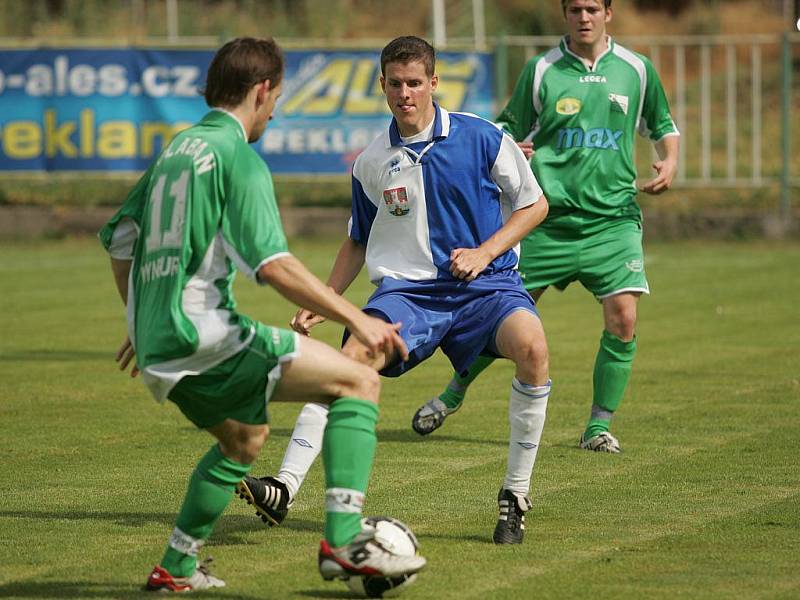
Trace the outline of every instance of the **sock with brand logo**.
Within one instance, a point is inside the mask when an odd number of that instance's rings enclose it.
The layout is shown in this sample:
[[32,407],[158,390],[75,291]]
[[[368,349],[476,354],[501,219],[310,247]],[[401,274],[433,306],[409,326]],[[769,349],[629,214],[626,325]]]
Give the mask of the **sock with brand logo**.
[[355,398],[343,397],[331,404],[323,441],[323,454],[326,484],[326,511],[325,538],[333,548],[347,545],[361,530],[361,516],[364,500],[377,442],[375,431],[378,417],[378,407],[375,403]]
[[512,386],[509,404],[509,412],[510,434],[507,471],[502,488],[524,495],[528,494],[534,466],[545,422],[546,410],[551,387],[551,380],[540,387],[522,383],[515,377],[512,381]]
[[621,402],[631,374],[633,361],[637,347],[636,338],[628,342],[624,341],[607,331],[603,331],[601,338],[594,368],[593,381],[593,401],[592,412],[584,434],[585,441],[608,429],[614,413],[618,408]]
[[236,485],[250,470],[250,466],[239,463],[223,456],[218,444],[215,444],[198,463],[190,478],[187,491],[161,564],[171,575],[178,577],[187,577],[192,575],[196,567],[197,553],[211,533],[216,522],[221,515],[231,499]]
[[439,395],[439,399],[450,409],[457,409],[464,400],[468,386],[490,365],[495,361],[494,357],[479,355],[477,359],[471,363],[463,376],[455,372],[452,378],[445,390]]
[[298,417],[283,459],[277,478],[285,484],[291,499],[296,495],[313,463],[321,451],[324,432],[328,418],[329,406],[313,403],[307,403],[303,408]]

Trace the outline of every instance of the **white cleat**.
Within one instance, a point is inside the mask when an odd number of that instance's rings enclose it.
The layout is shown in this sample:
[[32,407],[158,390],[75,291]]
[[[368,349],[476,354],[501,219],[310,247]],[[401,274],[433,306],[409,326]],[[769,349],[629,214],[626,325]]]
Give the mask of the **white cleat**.
[[340,579],[346,580],[353,576],[369,576],[398,577],[415,573],[424,568],[427,559],[419,555],[407,556],[402,556],[395,554],[384,548],[375,537],[375,528],[368,525],[362,525],[362,530],[350,544],[337,548],[332,548],[326,540],[321,540],[318,561],[320,573],[325,580]]
[[617,453],[621,453],[622,451],[618,440],[608,432],[601,432],[601,433],[586,440],[585,441],[582,434],[579,444],[580,448],[596,452]]

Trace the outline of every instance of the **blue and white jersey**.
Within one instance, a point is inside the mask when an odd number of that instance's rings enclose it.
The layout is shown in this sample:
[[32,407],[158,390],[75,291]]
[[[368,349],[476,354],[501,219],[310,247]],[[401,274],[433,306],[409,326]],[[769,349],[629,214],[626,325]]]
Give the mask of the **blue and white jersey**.
[[[411,281],[455,279],[450,272],[450,253],[454,248],[476,248],[500,229],[509,214],[537,202],[543,193],[522,152],[511,138],[493,124],[474,115],[448,112],[435,104],[435,116],[429,141],[403,143],[394,118],[386,132],[378,136],[358,157],[353,168],[352,188],[352,214],[349,235],[356,243],[366,246],[366,263],[370,280],[377,284],[385,277]],[[483,274],[490,274],[515,269],[518,259],[516,252],[509,250],[490,263]]]

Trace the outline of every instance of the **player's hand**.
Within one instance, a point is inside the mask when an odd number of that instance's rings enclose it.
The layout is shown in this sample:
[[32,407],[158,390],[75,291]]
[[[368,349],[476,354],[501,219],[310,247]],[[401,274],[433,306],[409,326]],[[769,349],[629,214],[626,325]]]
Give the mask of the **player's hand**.
[[290,322],[290,327],[295,331],[309,337],[311,328],[325,321],[325,317],[303,308],[300,308]]
[[450,271],[456,278],[468,281],[474,281],[486,268],[493,258],[486,251],[479,247],[470,249],[466,248],[459,248],[452,251],[450,256],[451,264]]
[[677,163],[674,161],[659,160],[652,165],[656,173],[656,177],[644,184],[639,190],[652,195],[658,195],[670,189],[672,182],[677,170]]
[[526,158],[526,159],[530,160],[530,159],[535,153],[534,147],[532,142],[518,142],[517,145],[522,151]]
[[116,355],[115,359],[121,371],[125,371],[133,359],[133,364],[130,373],[130,377],[135,377],[140,373],[135,361],[135,352],[130,339],[127,335],[126,338]]
[[362,317],[356,323],[352,323],[349,328],[352,335],[368,348],[368,356],[375,357],[382,353],[387,357],[387,365],[396,352],[404,362],[409,359],[408,348],[399,333],[402,323],[388,323],[380,319],[362,313]]

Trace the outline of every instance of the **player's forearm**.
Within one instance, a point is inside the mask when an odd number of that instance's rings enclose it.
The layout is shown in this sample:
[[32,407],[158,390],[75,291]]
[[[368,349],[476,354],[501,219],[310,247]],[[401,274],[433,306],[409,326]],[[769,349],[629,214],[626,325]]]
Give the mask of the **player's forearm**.
[[112,258],[111,259],[111,266],[112,272],[117,289],[124,304],[127,304],[128,290],[128,280],[132,262],[131,260],[123,260]]
[[484,250],[490,255],[492,260],[516,245],[533,229],[543,221],[548,212],[548,204],[545,197],[541,196],[537,202],[529,206],[515,211],[501,228],[480,246]]
[[366,247],[358,244],[348,237],[346,237],[339,250],[327,282],[327,284],[337,293],[342,295],[357,276],[363,266],[365,261]]
[[680,141],[680,135],[671,135],[662,138],[662,139],[655,143],[656,152],[661,160],[674,162],[677,165],[679,155]]
[[258,279],[272,286],[284,297],[299,306],[333,321],[349,326],[363,314],[359,309],[327,286],[308,270],[299,260],[292,256],[284,256],[268,263],[260,268],[258,272]]

